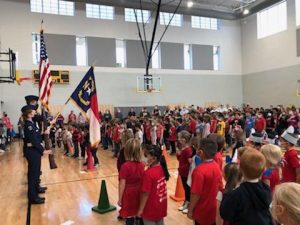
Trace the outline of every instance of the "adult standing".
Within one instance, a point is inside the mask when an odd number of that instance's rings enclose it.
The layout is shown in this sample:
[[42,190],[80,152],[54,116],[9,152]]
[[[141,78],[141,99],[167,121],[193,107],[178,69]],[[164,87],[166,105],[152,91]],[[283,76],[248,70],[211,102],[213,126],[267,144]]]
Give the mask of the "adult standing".
[[53,151],[49,150],[45,150],[41,143],[42,143],[42,138],[38,128],[37,128],[33,119],[36,113],[36,107],[32,105],[26,105],[21,110],[23,114],[24,122],[24,128],[25,150],[25,155],[28,162],[28,199],[31,204],[42,204],[45,202],[45,198],[39,197],[38,193],[44,193],[45,189],[39,187],[39,181],[41,162],[41,156],[44,154],[49,154]]
[[136,115],[136,111],[135,113],[134,108],[130,108],[130,112],[129,110],[128,115],[129,119],[131,117],[135,117]]

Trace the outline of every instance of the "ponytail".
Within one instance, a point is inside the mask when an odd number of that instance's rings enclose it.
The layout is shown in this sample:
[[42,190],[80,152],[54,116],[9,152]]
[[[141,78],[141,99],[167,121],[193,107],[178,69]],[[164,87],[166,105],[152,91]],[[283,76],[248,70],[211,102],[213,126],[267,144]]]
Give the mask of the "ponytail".
[[170,176],[167,165],[166,161],[164,156],[162,155],[160,158],[160,164],[163,170],[165,177],[166,180],[168,181],[170,177]]

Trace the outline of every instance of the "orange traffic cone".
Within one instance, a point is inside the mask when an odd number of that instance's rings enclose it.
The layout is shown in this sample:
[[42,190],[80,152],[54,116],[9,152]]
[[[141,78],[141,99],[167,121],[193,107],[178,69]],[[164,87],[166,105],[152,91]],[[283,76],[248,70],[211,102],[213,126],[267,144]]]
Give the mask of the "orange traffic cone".
[[185,198],[185,194],[181,178],[178,174],[177,182],[176,186],[175,195],[172,195],[169,197],[175,201],[183,201]]
[[87,147],[86,149],[87,151],[87,171],[91,171],[95,170],[95,168],[94,164],[93,159],[90,148]]
[[169,161],[168,154],[166,148],[166,146],[164,145],[160,148],[162,148],[162,154],[164,157],[167,164],[168,167],[169,165]]

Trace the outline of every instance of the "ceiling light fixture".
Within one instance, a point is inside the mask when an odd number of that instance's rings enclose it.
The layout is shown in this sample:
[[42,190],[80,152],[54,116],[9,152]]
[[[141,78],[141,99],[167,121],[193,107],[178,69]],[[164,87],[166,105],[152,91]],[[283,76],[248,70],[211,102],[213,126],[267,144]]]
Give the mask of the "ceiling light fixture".
[[191,1],[188,1],[187,3],[187,7],[190,8],[195,4]]
[[243,10],[243,14],[245,15],[249,14],[250,10],[249,12],[249,8],[248,10],[247,8]]

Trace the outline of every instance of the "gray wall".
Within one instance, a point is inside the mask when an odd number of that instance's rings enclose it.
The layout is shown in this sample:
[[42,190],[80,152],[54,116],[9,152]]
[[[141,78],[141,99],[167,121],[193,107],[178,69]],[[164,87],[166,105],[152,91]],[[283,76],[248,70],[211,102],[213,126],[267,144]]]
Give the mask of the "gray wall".
[[242,76],[243,82],[243,90],[244,102],[256,106],[266,106],[282,104],[282,105],[286,106],[290,104],[294,104],[299,107],[300,105],[300,97],[296,97],[297,86],[300,79],[300,64],[295,66],[287,67],[268,71],[249,74]]
[[209,45],[194,45],[193,43],[192,48],[192,54],[193,58],[192,59],[193,65],[193,69],[196,70],[212,70],[214,69],[213,52],[213,46]]
[[87,45],[88,61],[88,65],[100,66],[105,67],[115,67],[116,65],[116,40],[111,38],[90,37],[87,37]]
[[184,69],[184,57],[183,44],[173,43],[169,43],[163,42],[160,44],[161,50],[161,68],[164,69]]
[[46,47],[49,59],[51,65],[76,65],[76,37],[75,35],[71,35],[51,34],[48,33],[44,35],[44,36],[46,44]]
[[[143,51],[141,42],[138,40],[126,40],[126,63],[128,68],[145,68],[146,65],[144,53]],[[149,42],[147,45],[150,46]],[[151,64],[150,62],[150,66],[151,68]]]

